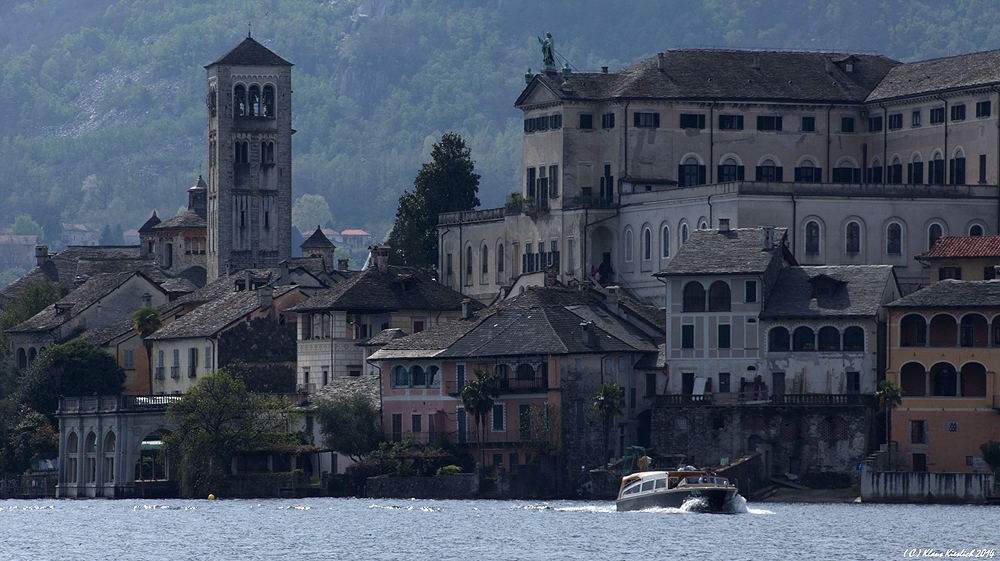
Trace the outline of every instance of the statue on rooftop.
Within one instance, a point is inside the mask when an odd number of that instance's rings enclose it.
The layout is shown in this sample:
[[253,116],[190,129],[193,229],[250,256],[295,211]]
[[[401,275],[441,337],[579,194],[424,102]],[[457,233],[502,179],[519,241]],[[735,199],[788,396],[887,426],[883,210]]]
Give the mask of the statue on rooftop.
[[556,70],[554,52],[554,40],[551,33],[549,32],[544,40],[540,37],[536,37],[541,45],[542,46],[543,60],[543,70]]

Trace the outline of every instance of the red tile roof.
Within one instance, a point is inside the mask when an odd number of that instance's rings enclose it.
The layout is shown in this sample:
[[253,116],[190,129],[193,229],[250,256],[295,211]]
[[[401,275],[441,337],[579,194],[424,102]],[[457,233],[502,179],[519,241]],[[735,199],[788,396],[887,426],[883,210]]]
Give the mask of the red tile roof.
[[917,256],[918,259],[971,258],[978,257],[1000,257],[1000,236],[959,237],[955,236],[945,236],[938,239],[933,247],[928,251]]

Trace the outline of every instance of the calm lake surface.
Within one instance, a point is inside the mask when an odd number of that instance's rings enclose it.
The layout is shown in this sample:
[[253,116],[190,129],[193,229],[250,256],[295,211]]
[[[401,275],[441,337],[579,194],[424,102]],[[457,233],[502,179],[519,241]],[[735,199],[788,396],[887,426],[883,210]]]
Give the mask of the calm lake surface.
[[618,513],[611,502],[562,502],[388,500],[319,498],[279,500],[119,500],[80,500],[0,501],[0,560],[300,560],[355,559],[449,560],[570,559],[590,560],[743,559],[896,559],[929,558],[963,552],[987,558],[1000,556],[1000,507],[950,506],[755,503],[737,506],[738,514],[705,514],[677,508]]

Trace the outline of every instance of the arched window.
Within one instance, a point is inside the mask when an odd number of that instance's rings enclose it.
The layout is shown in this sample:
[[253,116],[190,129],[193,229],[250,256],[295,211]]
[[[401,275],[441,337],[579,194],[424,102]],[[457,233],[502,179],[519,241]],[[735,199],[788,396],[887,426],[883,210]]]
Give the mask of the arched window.
[[481,266],[482,282],[486,282],[488,273],[488,247],[484,244],[481,249]]
[[928,231],[928,236],[927,249],[930,250],[934,245],[939,238],[942,237],[942,227],[939,223],[934,223],[929,226]]
[[426,386],[426,380],[424,368],[418,365],[413,365],[410,369],[410,375],[411,385],[419,387],[422,386]]
[[864,351],[865,340],[865,336],[863,328],[856,326],[851,326],[844,331],[843,338],[843,351]]
[[267,117],[275,117],[275,93],[274,86],[270,85],[265,85],[263,89],[263,111],[262,116]]
[[968,314],[962,317],[960,327],[960,346],[965,347],[988,347],[988,326],[986,318],[979,314]]
[[398,387],[404,387],[409,385],[409,378],[407,369],[403,365],[398,365],[393,368],[392,382],[393,380],[393,386]]
[[801,326],[796,328],[793,334],[793,351],[812,351],[816,349],[814,331],[809,327],[805,326]]
[[705,291],[703,286],[700,282],[694,281],[684,286],[683,293],[683,311],[688,312],[701,312],[705,311]]
[[805,234],[805,252],[814,254],[819,253],[820,243],[820,228],[818,222],[814,221],[810,221],[806,223]]
[[681,244],[685,243],[687,240],[689,236],[689,230],[688,225],[685,223],[681,225]]
[[964,152],[959,148],[955,153],[954,158],[949,161],[949,183],[953,185],[965,185],[966,158],[964,156]]
[[35,348],[31,346],[28,350],[27,356],[28,362],[29,365],[34,362],[37,356],[37,352]]
[[473,251],[471,246],[467,246],[466,255],[466,284],[472,284],[473,264],[472,266]]
[[728,157],[718,166],[718,182],[731,182],[744,180],[744,167],[737,162],[734,158]]
[[756,180],[766,182],[778,182],[782,181],[782,177],[781,168],[772,159],[768,158],[761,162],[756,171]]
[[923,184],[923,164],[919,154],[914,154],[911,162],[908,166],[908,171],[907,184]]
[[818,339],[818,351],[840,351],[840,334],[837,328],[830,326],[824,326],[819,330]]
[[17,365],[19,369],[26,369],[28,365],[27,356],[23,348],[17,348]]
[[706,230],[708,229],[708,224],[706,221],[702,221],[699,225],[699,229]]
[[961,367],[960,378],[960,395],[966,397],[986,397],[986,371],[984,366],[979,363],[967,363]]
[[847,224],[845,238],[845,248],[848,253],[860,253],[860,225],[856,222],[852,221]]
[[498,379],[502,381],[510,378],[511,374],[510,367],[506,364],[499,364],[494,367],[494,373]]
[[241,117],[247,115],[247,107],[246,90],[245,86],[241,84],[237,84],[234,88],[234,117]]
[[939,152],[935,154],[928,171],[928,184],[943,185],[945,184],[945,168],[943,155]]
[[906,347],[917,346],[921,347],[926,345],[926,337],[927,333],[926,326],[926,321],[923,316],[916,314],[910,314],[903,317],[900,321],[900,347]]
[[624,235],[624,253],[626,262],[633,262],[633,246],[634,242],[633,235],[631,228],[626,228]]
[[936,363],[930,370],[931,387],[933,396],[957,396],[958,384],[957,373],[953,365],[949,363]]
[[496,260],[496,268],[498,275],[498,282],[502,281],[501,280],[501,276],[504,271],[504,245],[500,243],[497,247]]
[[535,372],[533,367],[529,364],[522,363],[517,366],[516,375],[516,380],[533,380],[535,376]]
[[710,286],[708,307],[709,311],[731,311],[731,291],[729,285],[724,281],[716,281]]
[[957,323],[954,317],[948,314],[937,314],[930,320],[929,337],[929,345],[932,347],[955,347],[958,342],[958,328]]
[[903,396],[922,396],[926,395],[926,371],[922,364],[916,362],[912,362],[903,365],[900,371],[900,388]]
[[661,232],[661,258],[670,258],[670,237],[669,226],[663,225]]
[[642,258],[645,262],[651,259],[652,252],[651,247],[651,231],[649,227],[643,229],[643,237]]
[[79,440],[78,434],[75,432],[71,432],[67,439],[67,464],[66,468],[67,476],[67,482],[72,483],[76,483],[78,480],[78,466]]
[[257,85],[252,85],[249,89],[248,95],[249,115],[257,117],[261,116],[261,102],[260,87]]
[[772,352],[786,352],[790,350],[790,338],[787,328],[778,326],[773,328],[769,331],[768,346],[768,350]]
[[108,483],[112,483],[114,482],[116,437],[114,433],[109,432],[105,440],[103,470],[104,481]]
[[96,483],[97,447],[97,437],[94,432],[90,432],[87,437],[84,450],[85,456],[85,475],[84,479],[85,483]]
[[969,232],[969,237],[980,237],[984,235],[984,231],[982,225],[975,224],[970,227]]
[[902,252],[902,235],[900,223],[892,222],[887,226],[886,233],[886,253],[892,255],[900,255]]
[[706,171],[705,166],[700,165],[698,159],[690,156],[679,166],[678,183],[679,186],[690,186],[704,184]]
[[429,366],[426,373],[428,387],[439,387],[441,379],[440,378],[440,370],[438,366]]

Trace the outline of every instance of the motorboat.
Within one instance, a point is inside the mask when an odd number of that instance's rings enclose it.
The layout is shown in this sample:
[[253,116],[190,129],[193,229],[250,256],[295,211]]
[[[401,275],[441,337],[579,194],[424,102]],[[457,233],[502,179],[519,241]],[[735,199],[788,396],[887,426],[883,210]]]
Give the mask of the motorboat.
[[650,508],[679,508],[690,500],[698,500],[698,509],[710,512],[723,512],[728,504],[737,494],[737,487],[729,482],[727,478],[715,476],[704,471],[686,466],[675,471],[641,471],[624,476],[616,504],[618,511],[640,510]]
[[698,469],[688,465],[682,465],[674,470],[650,470],[651,460],[641,447],[628,447],[622,481],[616,504],[618,511],[640,510],[650,508],[679,508],[689,501],[697,501],[697,509],[709,512],[722,512],[739,491],[727,478],[717,476],[708,471]]

